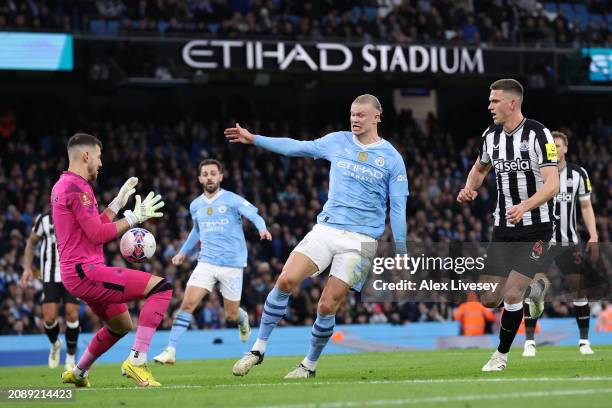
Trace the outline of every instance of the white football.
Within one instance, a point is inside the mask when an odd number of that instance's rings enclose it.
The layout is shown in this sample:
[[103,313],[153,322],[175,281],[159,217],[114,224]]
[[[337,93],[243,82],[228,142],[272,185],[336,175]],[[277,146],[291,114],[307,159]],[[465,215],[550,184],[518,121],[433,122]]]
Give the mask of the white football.
[[137,263],[143,262],[154,255],[156,248],[156,241],[153,235],[147,230],[143,228],[132,228],[123,234],[120,243],[120,250],[123,257],[130,262]]

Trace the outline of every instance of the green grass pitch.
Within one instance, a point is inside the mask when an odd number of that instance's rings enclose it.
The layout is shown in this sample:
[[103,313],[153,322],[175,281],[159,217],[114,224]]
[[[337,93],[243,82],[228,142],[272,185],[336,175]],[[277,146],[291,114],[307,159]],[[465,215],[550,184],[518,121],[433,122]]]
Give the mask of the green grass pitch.
[[[300,362],[301,357],[269,357],[246,377],[235,377],[230,373],[234,360],[180,361],[174,366],[153,366],[152,371],[164,387],[155,389],[140,389],[119,374],[119,364],[101,364],[94,366],[90,376],[93,388],[76,391],[75,402],[14,402],[0,401],[0,407],[70,406],[104,408],[119,407],[162,408],[219,407],[320,407],[335,408],[360,406],[479,407],[545,408],[560,407],[612,407],[612,346],[594,347],[596,354],[592,356],[581,356],[576,347],[540,347],[536,358],[521,358],[521,348],[515,347],[510,356],[508,369],[500,373],[481,373],[480,369],[490,356],[491,350],[458,350],[382,353],[365,353],[342,355],[324,355],[319,365],[317,378],[287,381],[282,377]],[[51,370],[44,366],[32,367],[0,368],[0,388],[61,387],[61,369]]]

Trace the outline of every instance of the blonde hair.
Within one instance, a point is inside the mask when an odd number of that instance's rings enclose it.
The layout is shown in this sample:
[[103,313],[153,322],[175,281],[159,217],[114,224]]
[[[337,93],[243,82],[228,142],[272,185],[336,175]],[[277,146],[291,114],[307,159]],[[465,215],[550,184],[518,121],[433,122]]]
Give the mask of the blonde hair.
[[355,99],[352,104],[367,104],[365,103],[371,104],[381,115],[383,112],[382,105],[376,96],[369,94],[364,94],[355,98]]
[[561,139],[564,143],[565,146],[568,146],[568,137],[565,133],[558,131],[552,131],[551,134],[554,137],[552,138],[557,138]]

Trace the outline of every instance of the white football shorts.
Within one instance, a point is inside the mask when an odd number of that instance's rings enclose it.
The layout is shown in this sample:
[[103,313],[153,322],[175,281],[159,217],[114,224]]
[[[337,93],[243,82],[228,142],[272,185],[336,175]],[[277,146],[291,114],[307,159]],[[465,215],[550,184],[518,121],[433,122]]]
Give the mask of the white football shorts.
[[360,291],[365,282],[375,256],[378,242],[373,238],[363,234],[338,229],[324,225],[316,224],[312,229],[293,250],[307,256],[317,265],[318,271],[311,276],[316,276],[322,272],[331,264],[330,275],[341,280],[356,291]]
[[240,301],[243,282],[243,268],[237,268],[214,265],[204,262],[198,262],[187,283],[187,286],[193,286],[202,288],[212,292],[216,282],[219,282],[221,294],[226,299],[233,301]]

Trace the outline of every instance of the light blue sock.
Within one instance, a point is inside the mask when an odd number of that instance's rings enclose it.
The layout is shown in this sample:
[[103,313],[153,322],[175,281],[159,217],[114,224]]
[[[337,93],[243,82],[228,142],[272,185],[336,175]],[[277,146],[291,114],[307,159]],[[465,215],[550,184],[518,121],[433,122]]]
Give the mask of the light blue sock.
[[258,340],[262,340],[267,341],[272,331],[283,317],[285,315],[289,299],[289,293],[281,290],[276,287],[274,287],[267,297],[264,306],[260,327],[258,333]]
[[189,328],[192,317],[191,313],[184,311],[179,311],[176,315],[174,320],[169,339],[168,346],[176,349],[178,343],[180,339],[185,332]]
[[246,311],[244,309],[240,308],[239,309],[239,324],[241,324],[241,325],[246,321],[248,321],[248,315]]
[[[322,315],[317,312],[317,318],[312,328],[311,335],[310,347],[306,358],[311,362],[317,362],[324,348],[333,334],[335,323],[335,315]],[[315,365],[307,368],[312,369],[317,366]]]

